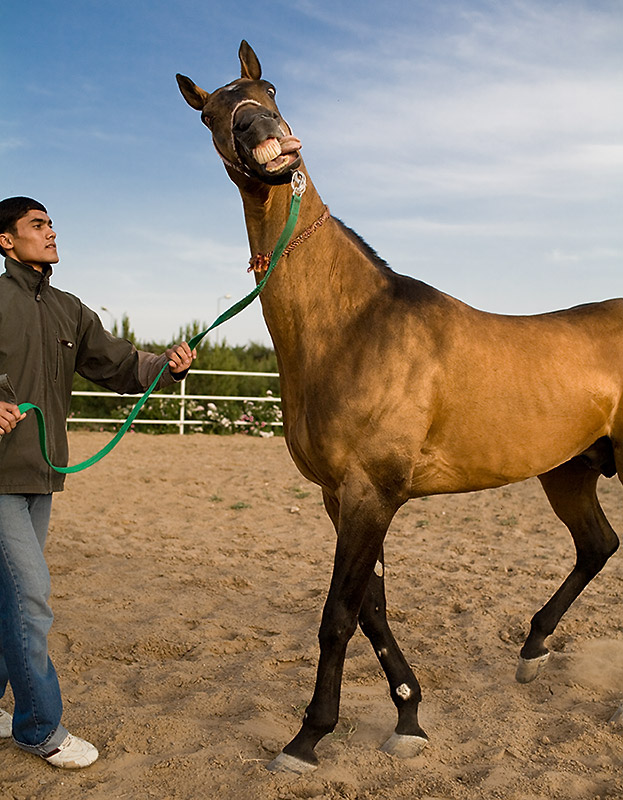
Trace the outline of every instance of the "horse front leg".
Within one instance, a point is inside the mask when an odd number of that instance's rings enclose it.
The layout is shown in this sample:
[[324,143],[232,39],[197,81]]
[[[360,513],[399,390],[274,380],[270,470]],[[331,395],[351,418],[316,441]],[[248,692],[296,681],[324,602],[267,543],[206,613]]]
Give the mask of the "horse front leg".
[[[421,700],[420,686],[395,639],[388,624],[386,610],[384,550],[382,546],[365,594],[359,616],[359,626],[370,642],[388,680],[391,697],[398,711],[398,722],[394,732],[381,748],[382,751],[401,757],[412,757],[420,752],[428,740],[418,721],[418,707]],[[339,524],[339,503],[335,497],[323,490],[323,498],[326,510],[337,532]]]
[[327,734],[334,730],[338,720],[342,674],[347,645],[356,628],[359,612],[385,536],[396,508],[379,496],[374,487],[367,485],[340,498],[337,542],[331,583],[323,611],[319,634],[320,653],[314,693],[305,713],[300,731],[275,759],[267,766],[269,770],[301,773],[317,767],[316,745]]
[[359,623],[362,631],[369,640],[388,680],[391,697],[398,711],[398,721],[394,732],[381,748],[382,751],[404,758],[418,755],[429,739],[418,723],[418,708],[421,701],[421,690],[418,682],[395,639],[387,621],[384,579],[385,569],[383,547],[380,554],[369,582],[359,614]]

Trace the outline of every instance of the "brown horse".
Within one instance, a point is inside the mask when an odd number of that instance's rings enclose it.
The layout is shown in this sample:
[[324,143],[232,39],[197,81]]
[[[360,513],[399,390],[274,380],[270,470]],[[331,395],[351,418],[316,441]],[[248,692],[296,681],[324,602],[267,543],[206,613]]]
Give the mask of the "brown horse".
[[[299,732],[268,767],[301,772],[316,766],[315,745],[337,724],[342,673],[347,644],[359,622],[385,672],[398,713],[397,727],[383,749],[397,755],[414,755],[428,739],[417,721],[420,687],[388,627],[385,610],[383,542],[394,513],[410,498],[491,488],[538,476],[555,512],[571,532],[577,553],[576,565],[555,594],[532,619],[531,630],[522,649],[517,680],[532,680],[549,655],[544,643],[568,608],[616,549],[619,543],[595,495],[598,476],[623,476],[623,300],[612,300],[534,316],[503,316],[481,312],[417,280],[396,274],[352,231],[331,216],[309,180],[293,245],[277,265],[260,299],[279,362],[285,437],[292,458],[303,475],[321,487],[325,506],[338,534],[332,579],[319,630],[320,654],[315,690]],[[261,64],[245,41],[240,46],[241,77],[209,94],[179,74],[179,90],[212,132],[214,144],[242,198],[253,264],[260,276],[289,213],[291,171],[306,172],[299,154],[300,144],[276,108],[274,86],[261,78]]]

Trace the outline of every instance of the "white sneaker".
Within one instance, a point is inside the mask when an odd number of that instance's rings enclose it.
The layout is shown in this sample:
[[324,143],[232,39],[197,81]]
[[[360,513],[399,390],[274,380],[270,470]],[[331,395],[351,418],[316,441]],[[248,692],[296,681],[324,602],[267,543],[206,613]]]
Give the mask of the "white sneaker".
[[0,738],[10,738],[12,735],[12,715],[0,709]]
[[97,760],[99,754],[97,749],[93,745],[86,741],[70,734],[69,733],[58,748],[46,756],[42,756],[47,762],[55,766],[68,769],[75,769],[89,766]]

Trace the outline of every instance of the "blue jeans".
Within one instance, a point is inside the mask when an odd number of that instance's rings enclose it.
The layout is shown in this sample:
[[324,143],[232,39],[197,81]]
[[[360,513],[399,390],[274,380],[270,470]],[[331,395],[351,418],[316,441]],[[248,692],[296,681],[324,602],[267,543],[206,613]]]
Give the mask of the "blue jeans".
[[48,603],[50,591],[50,576],[43,552],[50,516],[52,496],[39,494],[21,495],[0,494],[0,697],[4,694],[8,681],[11,685],[15,701],[13,721],[13,736],[17,745],[26,750],[45,756],[59,746],[68,733],[60,723],[62,712],[62,701],[56,672],[48,655],[47,636],[54,617]]

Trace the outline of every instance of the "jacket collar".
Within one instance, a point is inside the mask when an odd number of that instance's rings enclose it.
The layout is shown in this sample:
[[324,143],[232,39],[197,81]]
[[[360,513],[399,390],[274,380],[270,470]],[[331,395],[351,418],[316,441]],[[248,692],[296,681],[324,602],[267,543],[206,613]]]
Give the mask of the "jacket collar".
[[26,290],[36,292],[40,294],[43,289],[49,285],[49,281],[53,271],[51,265],[44,265],[42,274],[32,267],[24,264],[10,257],[5,257],[5,264],[6,273],[10,278],[15,279],[20,287]]

